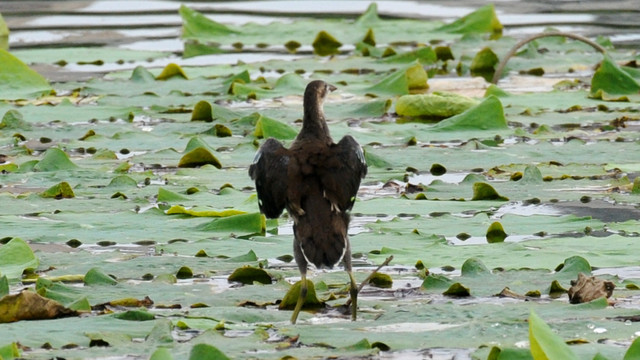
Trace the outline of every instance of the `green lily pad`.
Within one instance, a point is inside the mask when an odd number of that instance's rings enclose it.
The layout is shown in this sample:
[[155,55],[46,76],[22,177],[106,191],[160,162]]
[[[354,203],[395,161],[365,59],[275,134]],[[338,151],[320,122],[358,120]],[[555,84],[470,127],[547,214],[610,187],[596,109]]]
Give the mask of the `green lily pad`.
[[640,85],[639,81],[617,65],[610,55],[605,54],[600,66],[593,76],[591,82],[590,97],[605,100],[625,100],[624,95],[640,95]]
[[215,40],[218,37],[238,33],[238,31],[232,29],[222,24],[216,22],[208,18],[201,13],[190,8],[184,5],[181,5],[179,11],[183,21],[182,36],[184,38],[202,38]]
[[531,348],[531,352],[534,359],[579,359],[571,350],[567,344],[553,332],[553,330],[532,310],[529,317],[529,339]]
[[189,360],[229,360],[229,358],[221,351],[217,348],[211,345],[200,343],[202,344],[197,344],[193,346],[189,355]]
[[388,274],[380,273],[375,273],[371,278],[369,282],[371,285],[376,287],[383,288],[391,288],[393,284],[393,282],[392,278]]
[[124,312],[115,314],[114,317],[119,320],[136,321],[149,321],[155,319],[155,314],[150,313],[146,310],[129,310]]
[[446,119],[440,122],[430,129],[436,131],[457,131],[480,130],[502,130],[508,128],[502,105],[496,96],[489,96],[479,104],[466,110],[462,113]]
[[273,138],[277,139],[284,140],[294,139],[297,135],[298,131],[292,127],[286,124],[274,119],[260,115],[258,116],[255,127],[254,136],[261,138]]
[[188,80],[188,77],[182,68],[178,65],[174,63],[171,63],[166,66],[165,67],[161,73],[156,77],[156,80],[166,80],[174,77],[178,77],[183,79]]
[[501,195],[490,185],[486,183],[482,182],[477,182],[473,184],[473,194],[472,201],[483,200],[491,200],[504,201],[508,201],[509,199]]
[[272,280],[271,276],[263,269],[249,266],[245,266],[237,269],[228,277],[228,281],[232,282],[233,281],[240,282],[246,285],[250,285],[257,282],[264,284],[271,284]]
[[[279,305],[279,310],[293,310],[295,307],[300,294],[301,286],[301,281],[294,283],[289,290],[285,295]],[[304,303],[302,308],[309,310],[316,309],[325,305],[317,298],[315,286],[311,280],[307,279],[307,295]]]
[[116,285],[118,282],[110,276],[100,269],[94,267],[89,270],[85,275],[84,280],[85,285]]
[[8,110],[4,115],[0,124],[0,129],[13,129],[30,130],[32,125],[25,121],[21,113],[16,110]]
[[473,277],[478,276],[484,276],[491,275],[491,272],[482,261],[476,258],[468,258],[463,264],[461,268],[461,276],[471,276]]
[[266,230],[266,220],[263,214],[259,213],[250,213],[248,214],[242,214],[216,219],[208,223],[199,226],[198,229],[202,231],[216,231],[220,232],[233,231],[241,232],[247,234],[264,233]]
[[25,241],[19,238],[14,238],[0,247],[0,276],[6,276],[9,280],[19,279],[25,270],[32,270],[37,268],[40,263],[29,246]]
[[69,170],[76,169],[78,166],[71,161],[68,156],[65,152],[58,148],[50,148],[44,153],[43,158],[32,168],[36,171],[42,171],[46,172],[51,171],[65,170]]
[[44,198],[67,199],[74,198],[75,195],[70,185],[66,182],[61,182],[40,193],[40,196]]
[[395,107],[398,114],[404,116],[420,116],[442,118],[450,117],[461,113],[478,104],[478,101],[465,96],[452,93],[440,92],[435,92],[428,94],[404,95],[398,98]]
[[467,34],[474,33],[490,33],[496,35],[502,34],[503,25],[500,22],[495,12],[495,8],[493,4],[489,4],[482,7],[465,16],[435,30],[438,31]]
[[470,293],[470,288],[466,287],[460,283],[457,282],[453,284],[444,292],[443,291],[443,295],[449,296],[460,297],[466,297],[471,296]]
[[314,53],[320,56],[324,56],[333,55],[339,53],[339,49],[342,45],[342,43],[335,39],[332,35],[325,31],[320,31],[316,36],[316,37],[312,44],[314,51]]
[[45,94],[51,93],[53,90],[48,81],[6,50],[0,47],[0,61],[3,65],[0,71],[0,99],[11,100],[38,97]]
[[205,165],[212,165],[219,169],[222,167],[221,163],[213,153],[214,151],[203,140],[196,136],[192,138],[186,146],[185,153],[178,163],[178,167],[197,167]]
[[[15,343],[11,343],[7,345],[5,345],[0,347],[0,357],[4,360],[13,360],[14,358],[18,358],[21,356],[19,348],[17,344]],[[1,22],[1,18],[0,16],[0,20]]]
[[0,298],[2,298],[4,296],[9,294],[9,285],[7,276],[4,276],[4,275],[0,277]]
[[191,117],[191,121],[198,121],[213,122],[213,112],[211,103],[204,100],[200,100],[194,107]]
[[[165,212],[169,215],[176,214],[182,214],[199,217],[225,217],[243,214],[246,214],[246,211],[237,210],[233,209],[224,210],[220,211],[197,207],[188,209],[180,205],[175,205],[170,208]],[[183,196],[182,199],[186,199]]]
[[488,243],[497,243],[504,242],[504,239],[508,236],[505,232],[501,223],[499,222],[493,222],[489,227],[486,234],[486,238]]

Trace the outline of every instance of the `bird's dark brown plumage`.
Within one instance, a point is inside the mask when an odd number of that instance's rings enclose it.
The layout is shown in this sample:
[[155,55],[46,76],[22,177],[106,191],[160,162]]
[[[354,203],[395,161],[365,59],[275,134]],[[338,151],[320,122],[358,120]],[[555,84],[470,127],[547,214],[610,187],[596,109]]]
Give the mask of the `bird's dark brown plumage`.
[[[331,267],[342,260],[353,282],[351,271],[350,247],[347,233],[349,221],[349,212],[353,205],[361,180],[366,174],[367,168],[361,148],[351,136],[345,136],[337,144],[333,142],[323,114],[323,103],[327,93],[335,88],[322,81],[315,80],[308,84],[304,96],[304,108],[303,127],[289,149],[284,148],[281,143],[274,139],[268,139],[259,150],[248,172],[255,182],[261,211],[268,217],[275,218],[279,216],[285,207],[294,221],[294,255],[304,281],[308,263],[312,263],[317,267]],[[298,313],[294,313],[293,322]]]

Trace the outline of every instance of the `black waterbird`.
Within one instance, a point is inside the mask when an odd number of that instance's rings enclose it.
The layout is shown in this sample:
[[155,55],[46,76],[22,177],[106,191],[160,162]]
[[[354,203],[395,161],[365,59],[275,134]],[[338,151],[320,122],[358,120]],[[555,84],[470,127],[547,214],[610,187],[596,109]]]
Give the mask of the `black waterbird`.
[[348,212],[352,209],[361,180],[366,175],[367,167],[361,146],[351,136],[346,135],[337,144],[332,141],[323,111],[323,103],[328,93],[337,88],[320,80],[314,80],[307,85],[304,95],[304,112],[302,128],[288,150],[278,141],[272,138],[265,141],[258,151],[248,173],[256,184],[260,210],[269,218],[278,218],[285,207],[294,222],[294,256],[301,274],[301,291],[290,321],[295,324],[307,294],[306,276],[308,264],[314,264],[317,268],[332,267],[342,260],[350,279],[351,319],[356,320],[358,288],[352,271],[350,243],[347,232],[350,216]]

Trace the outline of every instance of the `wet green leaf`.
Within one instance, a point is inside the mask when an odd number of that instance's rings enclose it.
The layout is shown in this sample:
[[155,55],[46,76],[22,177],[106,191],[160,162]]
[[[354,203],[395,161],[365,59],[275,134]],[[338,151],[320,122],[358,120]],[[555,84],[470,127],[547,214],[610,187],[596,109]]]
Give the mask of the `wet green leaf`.
[[178,167],[197,167],[205,165],[212,165],[219,169],[222,167],[221,163],[213,153],[215,151],[210,148],[208,144],[199,137],[192,137],[186,147],[185,153],[178,164]]
[[177,77],[188,80],[188,78],[186,74],[182,68],[178,65],[174,63],[169,63],[157,77],[156,75],[156,80],[166,80],[175,77]]
[[117,281],[100,269],[94,267],[89,270],[85,275],[84,280],[85,285],[116,285]]
[[70,185],[66,182],[61,182],[40,193],[40,196],[44,198],[67,199],[74,198],[75,195]]
[[391,288],[393,284],[393,282],[392,277],[387,274],[381,273],[377,273],[370,279],[369,283],[373,286],[381,288]]
[[65,152],[58,148],[50,148],[44,153],[43,158],[32,168],[36,171],[41,171],[46,172],[50,171],[67,170],[72,170],[78,167],[70,160],[68,156]]
[[[279,305],[279,310],[292,310],[294,309],[300,294],[301,288],[301,280],[292,285],[283,298],[281,303]],[[304,302],[303,309],[316,309],[323,306],[323,303],[317,298],[315,286],[311,280],[307,279],[307,295]]]
[[3,65],[0,71],[0,99],[12,100],[37,97],[52,92],[52,88],[48,81],[6,50],[0,47],[0,61]]
[[0,298],[2,298],[4,296],[9,294],[9,286],[8,279],[6,275],[2,275],[4,276],[0,276]]
[[608,100],[623,100],[625,95],[636,95],[640,94],[640,82],[624,70],[612,59],[610,55],[605,54],[603,60],[598,69],[594,74],[591,81],[591,88],[589,96],[597,99]]
[[532,310],[529,317],[529,339],[531,348],[531,352],[534,360],[555,359],[579,359],[564,342],[561,338],[556,335],[550,327]]
[[264,284],[271,284],[272,280],[271,276],[263,269],[249,266],[245,266],[237,269],[228,277],[228,281],[232,282],[233,281],[240,282],[246,285],[250,285],[257,282]]
[[16,110],[9,110],[4,114],[1,122],[0,123],[0,129],[18,129],[27,130],[31,129],[31,125],[25,121],[21,113]]
[[297,135],[298,131],[292,127],[286,124],[274,119],[260,115],[258,115],[257,121],[255,127],[254,135],[259,138],[273,138],[277,139],[282,140],[294,139]]
[[498,18],[493,4],[489,4],[482,7],[465,16],[439,28],[435,31],[440,31],[465,34],[474,33],[491,33],[495,35],[501,35],[503,27]]
[[157,198],[158,202],[178,202],[180,201],[187,200],[187,197],[184,196],[175,192],[168,190],[164,188],[160,187],[159,189],[158,187],[158,193]]
[[486,267],[482,261],[476,258],[468,258],[463,264],[461,268],[461,276],[482,276],[491,275],[491,271]]
[[636,338],[628,349],[624,356],[623,360],[633,360],[640,359],[640,338]]
[[320,56],[324,56],[333,55],[339,53],[339,49],[343,44],[326,31],[320,31],[316,36],[316,37],[312,44],[314,51],[314,53]]
[[211,231],[224,232],[228,231],[239,232],[246,234],[263,233],[266,231],[266,220],[263,214],[259,213],[251,213],[247,214],[242,214],[216,219],[200,226],[197,228],[202,231]]
[[490,185],[486,183],[482,182],[477,182],[473,184],[473,194],[472,201],[481,200],[489,200],[508,201],[509,199],[501,195]]
[[489,96],[484,101],[460,114],[446,119],[435,125],[432,129],[436,131],[458,131],[481,130],[502,130],[508,128],[502,105],[500,101],[494,96]]
[[135,321],[149,321],[155,319],[155,315],[145,310],[129,310],[124,312],[118,313],[114,315],[115,318],[120,320]]
[[228,360],[229,358],[222,352],[217,348],[211,345],[201,343],[193,346],[189,355],[189,360]]
[[168,348],[164,347],[158,347],[152,354],[150,358],[150,360],[172,360],[174,359],[170,352]]
[[178,205],[174,205],[165,212],[169,215],[174,214],[184,214],[192,216],[201,217],[225,217],[243,214],[247,213],[245,211],[231,209],[219,211],[205,208],[203,207],[196,207],[188,209],[182,206]]
[[398,114],[404,116],[420,116],[442,118],[447,118],[462,113],[468,109],[478,104],[478,101],[465,96],[452,93],[440,92],[435,92],[430,94],[408,95],[404,95],[398,98],[395,107]]
[[239,32],[221,24],[216,22],[208,18],[201,13],[190,8],[182,4],[179,11],[183,21],[182,36],[184,38],[202,38],[214,40],[219,37],[237,33]]
[[19,238],[14,238],[4,245],[0,246],[0,276],[5,276],[10,280],[19,279],[25,270],[33,270],[37,268],[40,263],[29,246],[25,241]]
[[[4,360],[13,360],[14,358],[18,358],[21,356],[20,351],[17,344],[15,343],[11,343],[7,345],[5,345],[0,347],[0,358]],[[0,21],[2,20],[0,14]]]
[[449,296],[462,297],[466,297],[470,296],[470,289],[466,287],[460,283],[457,282],[453,284],[444,292],[443,291],[443,295]]
[[197,103],[194,108],[191,117],[191,121],[198,121],[213,122],[213,112],[211,104],[207,101],[203,100]]
[[506,234],[502,225],[500,222],[493,222],[489,227],[486,234],[486,238],[488,243],[497,243],[504,242],[504,240],[508,235]]

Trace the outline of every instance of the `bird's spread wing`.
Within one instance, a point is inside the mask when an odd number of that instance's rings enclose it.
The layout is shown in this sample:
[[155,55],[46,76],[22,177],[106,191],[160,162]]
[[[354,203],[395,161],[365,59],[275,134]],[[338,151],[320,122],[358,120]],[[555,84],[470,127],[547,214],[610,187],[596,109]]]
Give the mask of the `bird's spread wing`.
[[347,135],[343,137],[339,143],[331,148],[332,155],[331,160],[326,163],[326,170],[322,175],[322,182],[326,198],[332,203],[332,207],[337,206],[340,211],[349,211],[353,206],[360,183],[367,173],[367,167],[364,155],[362,149],[352,136]]
[[285,207],[287,191],[287,171],[289,160],[289,153],[287,149],[283,147],[281,143],[271,137],[262,145],[256,154],[253,162],[249,168],[249,174],[251,179],[255,180],[260,209],[268,218],[275,218],[279,217]]

